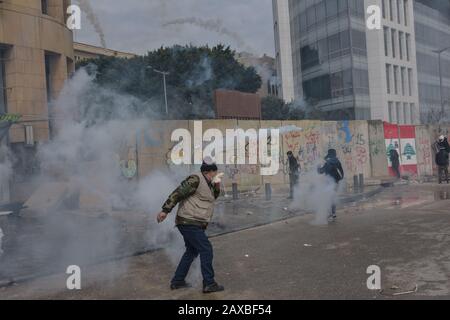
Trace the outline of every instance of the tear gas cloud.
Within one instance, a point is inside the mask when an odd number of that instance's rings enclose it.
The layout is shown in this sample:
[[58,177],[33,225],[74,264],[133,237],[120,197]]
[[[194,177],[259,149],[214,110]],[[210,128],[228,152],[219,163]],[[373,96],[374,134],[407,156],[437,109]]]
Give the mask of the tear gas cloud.
[[[319,174],[317,170],[312,170],[304,173],[300,176],[299,183],[294,192],[294,200],[290,207],[293,210],[302,210],[314,213],[315,217],[312,224],[319,225],[323,225],[328,223],[328,219],[331,212],[331,208],[333,204],[338,204],[338,195],[342,192],[345,187],[345,182],[343,181],[337,186],[332,178],[328,176]],[[313,168],[317,168],[323,164],[318,162]]]
[[[171,174],[156,172],[139,182],[134,182],[121,175],[120,159],[136,159],[136,133],[151,129],[147,121],[137,119],[129,109],[142,101],[95,85],[94,77],[81,68],[66,84],[59,97],[52,105],[57,106],[54,121],[56,134],[50,142],[38,146],[37,155],[41,164],[40,174],[33,178],[35,192],[25,205],[29,207],[21,212],[21,223],[32,225],[30,233],[36,233],[37,241],[29,242],[20,238],[25,234],[14,233],[12,227],[4,228],[3,249],[7,237],[19,247],[8,253],[8,261],[0,264],[0,274],[5,275],[28,274],[40,271],[63,272],[68,265],[86,265],[118,256],[130,255],[143,250],[164,246],[173,261],[179,258],[183,249],[180,237],[174,232],[173,223],[168,222],[157,226],[154,214],[158,211],[169,193],[175,188],[181,177]],[[18,264],[22,255],[26,255],[28,266]],[[2,177],[11,172],[2,165],[0,173]],[[103,116],[105,108],[109,111]]]

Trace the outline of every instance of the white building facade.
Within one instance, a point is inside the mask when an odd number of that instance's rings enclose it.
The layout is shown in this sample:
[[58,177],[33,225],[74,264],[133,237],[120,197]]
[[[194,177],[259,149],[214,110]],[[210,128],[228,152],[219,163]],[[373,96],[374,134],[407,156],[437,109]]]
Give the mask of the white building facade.
[[[279,79],[279,87],[278,92],[281,92],[281,97],[287,102],[293,101],[296,95],[294,91],[294,83],[292,57],[289,11],[289,0],[273,0],[274,26],[275,43],[276,57],[277,75]],[[301,96],[303,92],[297,92],[297,96]]]

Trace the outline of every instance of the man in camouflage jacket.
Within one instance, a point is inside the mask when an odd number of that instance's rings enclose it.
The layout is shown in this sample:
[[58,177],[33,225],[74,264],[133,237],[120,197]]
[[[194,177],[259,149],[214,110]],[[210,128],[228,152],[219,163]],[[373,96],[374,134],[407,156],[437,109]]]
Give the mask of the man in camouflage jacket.
[[213,251],[212,246],[205,233],[206,229],[212,218],[214,209],[214,203],[220,194],[220,184],[223,173],[218,174],[218,167],[209,159],[205,159],[201,168],[201,172],[190,176],[169,196],[157,218],[159,223],[163,222],[171,211],[179,204],[176,220],[176,225],[183,237],[185,242],[186,250],[178,266],[171,283],[171,290],[186,288],[191,286],[185,280],[194,259],[200,256],[202,276],[203,276],[203,293],[209,293],[223,291],[224,287],[217,284],[214,278],[213,259]]

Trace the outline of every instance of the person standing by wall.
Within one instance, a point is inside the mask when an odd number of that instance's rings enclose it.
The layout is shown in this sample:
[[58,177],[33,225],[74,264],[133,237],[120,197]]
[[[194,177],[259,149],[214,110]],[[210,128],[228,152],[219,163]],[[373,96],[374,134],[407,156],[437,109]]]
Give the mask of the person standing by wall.
[[[337,188],[340,181],[344,180],[344,171],[341,163],[337,157],[337,153],[335,149],[329,149],[326,157],[325,158],[325,165],[318,169],[320,174],[324,174],[332,178],[335,183],[334,191],[337,192]],[[337,218],[336,213],[336,204],[333,202],[331,209],[331,213],[329,219],[334,221]]]
[[392,168],[398,179],[402,178],[401,177],[400,168],[399,152],[395,149],[391,149],[389,153],[389,157],[392,164]]
[[297,159],[294,156],[292,150],[287,153],[288,158],[289,172],[290,192],[289,198],[287,199],[293,199],[294,197],[294,191],[299,181],[300,171],[300,166]]
[[174,276],[169,287],[173,290],[188,288],[191,286],[185,280],[188,274],[191,265],[195,258],[200,256],[201,268],[203,279],[203,293],[210,293],[223,291],[224,287],[218,284],[215,280],[215,276],[213,266],[213,248],[205,232],[212,218],[214,209],[214,204],[220,193],[220,183],[224,173],[218,173],[217,165],[209,158],[204,160],[200,172],[192,175],[182,182],[180,186],[169,196],[157,218],[158,223],[162,223],[177,204],[179,204],[176,220],[176,225],[184,239],[186,250],[177,268]]
[[448,174],[449,160],[450,146],[448,141],[445,136],[441,135],[438,139],[435,144],[436,154],[436,164],[439,168],[438,173],[438,180],[440,185],[445,180],[449,185],[449,172]]

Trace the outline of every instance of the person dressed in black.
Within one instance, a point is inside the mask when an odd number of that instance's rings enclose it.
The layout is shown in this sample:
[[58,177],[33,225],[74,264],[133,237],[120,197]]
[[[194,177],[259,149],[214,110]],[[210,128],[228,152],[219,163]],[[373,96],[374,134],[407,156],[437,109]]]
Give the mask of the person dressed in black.
[[436,164],[439,168],[438,172],[438,176],[439,184],[443,184],[442,183],[444,179],[449,185],[449,172],[448,174],[449,160],[450,146],[448,141],[446,137],[442,135],[435,144],[436,152]]
[[290,195],[288,199],[293,199],[294,197],[294,190],[296,185],[298,184],[300,172],[300,166],[297,159],[294,156],[292,150],[287,153],[288,158],[289,170],[290,190]]
[[398,179],[402,178],[401,177],[400,168],[399,152],[395,149],[391,149],[389,153],[389,157],[392,164],[392,168]]
[[[335,183],[335,192],[340,181],[344,179],[344,171],[341,163],[337,157],[337,153],[335,149],[329,149],[326,157],[325,158],[325,163],[319,170],[319,174],[324,174],[332,178]],[[336,204],[333,202],[331,210],[330,219],[334,220],[337,218],[336,213]]]

